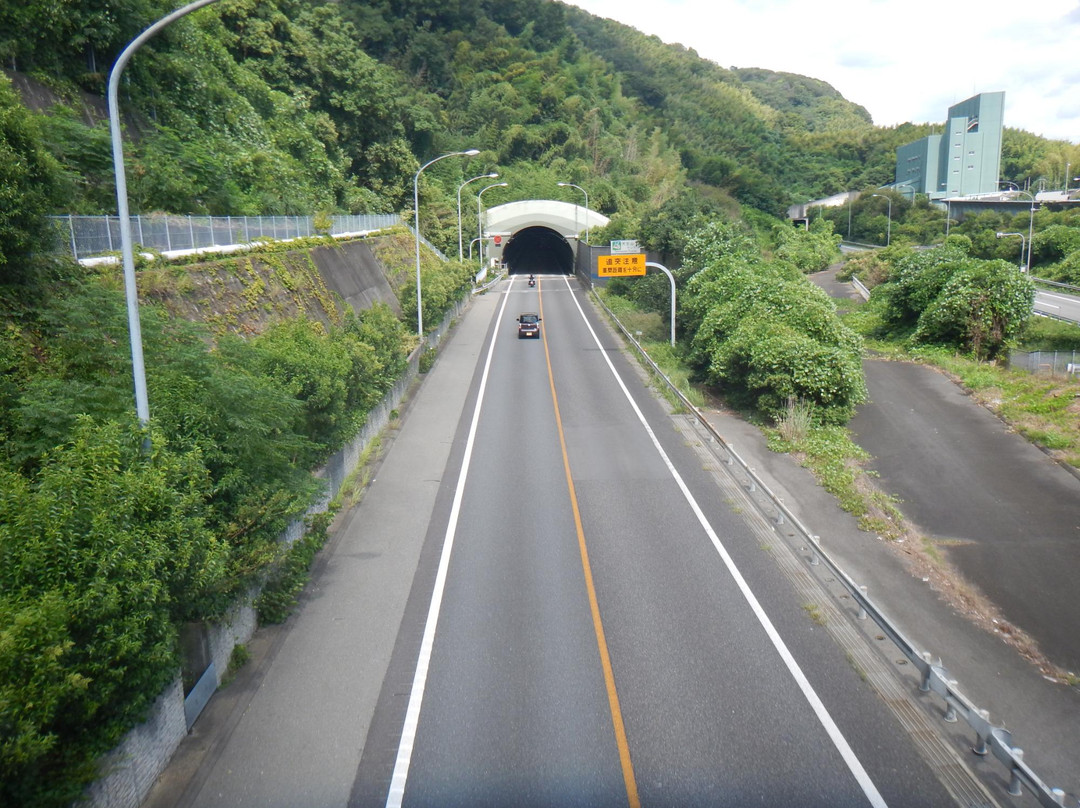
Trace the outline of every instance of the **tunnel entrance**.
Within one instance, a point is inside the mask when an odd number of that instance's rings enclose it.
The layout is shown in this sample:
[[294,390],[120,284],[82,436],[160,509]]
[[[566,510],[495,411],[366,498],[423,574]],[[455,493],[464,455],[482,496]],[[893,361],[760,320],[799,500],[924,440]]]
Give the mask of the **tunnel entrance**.
[[503,252],[503,260],[510,274],[525,274],[550,273],[572,274],[574,270],[574,253],[566,238],[554,230],[541,226],[531,226],[516,232],[505,245]]

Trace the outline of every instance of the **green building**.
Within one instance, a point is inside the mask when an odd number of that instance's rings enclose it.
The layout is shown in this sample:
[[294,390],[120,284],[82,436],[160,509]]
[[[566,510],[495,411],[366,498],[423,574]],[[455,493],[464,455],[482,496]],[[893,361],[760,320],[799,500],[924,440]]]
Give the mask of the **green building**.
[[900,147],[897,151],[894,188],[928,195],[932,199],[997,192],[1000,172],[1003,126],[1004,92],[980,93],[949,108],[945,133],[933,135]]

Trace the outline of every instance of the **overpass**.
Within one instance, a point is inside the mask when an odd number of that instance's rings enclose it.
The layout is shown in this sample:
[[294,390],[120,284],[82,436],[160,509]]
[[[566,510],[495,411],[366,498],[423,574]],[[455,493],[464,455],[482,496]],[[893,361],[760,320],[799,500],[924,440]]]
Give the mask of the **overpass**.
[[609,224],[609,218],[586,207],[561,201],[536,199],[512,202],[490,208],[485,213],[482,223],[482,235],[488,246],[488,258],[495,263],[505,263],[510,274],[549,273],[573,274],[582,233]]

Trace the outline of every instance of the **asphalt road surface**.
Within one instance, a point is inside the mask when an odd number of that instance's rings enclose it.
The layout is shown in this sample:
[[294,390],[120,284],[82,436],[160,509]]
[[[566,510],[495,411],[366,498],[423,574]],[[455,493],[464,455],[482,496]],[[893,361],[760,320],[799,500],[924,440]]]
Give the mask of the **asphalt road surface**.
[[1052,292],[1039,289],[1036,293],[1033,309],[1036,313],[1044,314],[1080,323],[1080,297],[1056,291]]
[[[573,278],[544,277],[535,289],[510,280],[492,319],[487,346],[480,357],[416,578],[349,797],[349,805],[438,806],[947,805],[951,801],[889,712],[808,613],[733,506],[722,500],[711,476],[595,317]],[[523,310],[542,312],[542,340],[518,340],[514,318]]]

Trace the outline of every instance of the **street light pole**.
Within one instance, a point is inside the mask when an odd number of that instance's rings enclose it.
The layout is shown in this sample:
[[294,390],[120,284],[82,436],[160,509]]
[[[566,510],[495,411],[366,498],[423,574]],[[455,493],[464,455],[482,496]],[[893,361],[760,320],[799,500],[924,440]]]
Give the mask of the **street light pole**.
[[422,300],[421,285],[420,242],[419,198],[418,185],[420,174],[429,166],[443,159],[455,156],[474,156],[480,153],[476,148],[465,151],[453,152],[439,156],[421,166],[414,176],[415,257],[416,263],[416,291],[417,313],[417,329],[419,337],[423,340]]
[[491,188],[508,186],[508,182],[503,182],[487,186],[479,191],[477,197],[478,236],[480,240],[479,249],[479,254],[481,265],[483,262],[483,229],[481,217],[481,204],[482,194]]
[[[111,70],[107,92],[114,173],[121,241],[121,248],[137,418],[144,430],[149,424],[149,411],[133,251],[133,246],[118,104],[118,90],[121,74],[132,56],[144,43],[173,21],[218,0],[197,0],[174,11],[147,28],[122,51]],[[149,449],[148,434],[145,439],[145,446]]]
[[872,197],[886,198],[888,204],[887,223],[887,234],[886,247],[891,243],[891,197],[887,196],[887,195],[871,194]]
[[1027,239],[1027,257],[1026,264],[1028,275],[1031,271],[1033,237],[1033,220],[1035,209],[1035,197],[1026,191],[1022,191],[1016,183],[1009,181],[1002,181],[1001,184],[1011,185],[1015,193],[1027,196],[1030,201],[1029,227],[1029,231]]
[[589,209],[588,192],[583,188],[573,183],[559,182],[556,184],[560,187],[572,187],[577,189],[584,194],[585,202],[586,234],[585,243],[589,245]]
[[848,216],[847,229],[847,241],[851,242],[852,228],[852,206],[853,198],[852,193],[849,189],[847,192],[847,212]]
[[672,273],[665,267],[659,263],[646,261],[646,266],[661,270],[669,279],[671,292],[670,299],[671,310],[670,311],[670,343],[673,348],[675,345],[675,327],[676,305],[676,284]]
[[457,198],[458,227],[459,239],[459,261],[464,261],[462,226],[461,190],[468,184],[477,180],[487,178],[497,178],[499,173],[490,173],[478,176],[465,181],[458,187]]

